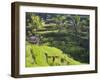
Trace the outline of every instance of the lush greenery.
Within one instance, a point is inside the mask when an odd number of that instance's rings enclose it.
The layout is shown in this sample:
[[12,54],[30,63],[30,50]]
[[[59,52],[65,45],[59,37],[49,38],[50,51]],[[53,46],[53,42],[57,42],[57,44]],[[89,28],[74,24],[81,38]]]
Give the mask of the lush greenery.
[[89,16],[87,15],[80,15],[64,14],[60,14],[42,13],[35,13],[27,12],[26,15],[26,65],[27,67],[38,66],[47,66],[64,65],[72,65],[85,63],[89,63]]
[[[28,44],[26,48],[26,67],[39,66],[53,66],[68,65],[73,65],[80,64],[80,62],[76,61],[64,54],[61,50],[54,47],[42,46],[35,45],[29,44]],[[45,53],[47,53],[48,56],[47,57]],[[53,59],[54,56],[54,61]]]

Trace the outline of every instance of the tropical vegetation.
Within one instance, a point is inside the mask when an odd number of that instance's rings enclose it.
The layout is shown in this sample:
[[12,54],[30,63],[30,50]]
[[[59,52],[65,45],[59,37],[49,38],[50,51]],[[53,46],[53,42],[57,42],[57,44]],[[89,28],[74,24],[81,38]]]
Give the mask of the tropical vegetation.
[[26,67],[44,66],[58,66],[71,65],[88,64],[89,64],[89,15],[85,15],[69,14],[62,14],[44,13],[39,13],[27,12],[26,15]]

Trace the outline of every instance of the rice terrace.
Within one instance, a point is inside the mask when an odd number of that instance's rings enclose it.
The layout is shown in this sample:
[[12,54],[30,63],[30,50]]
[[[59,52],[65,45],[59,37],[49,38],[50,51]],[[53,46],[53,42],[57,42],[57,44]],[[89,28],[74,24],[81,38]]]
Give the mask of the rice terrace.
[[76,65],[89,64],[90,60],[89,62],[89,20],[90,16],[89,15],[85,15],[67,14],[49,13],[42,13],[26,12],[26,46],[25,44],[26,48],[25,65],[27,67],[35,67],[52,66],[63,66]]

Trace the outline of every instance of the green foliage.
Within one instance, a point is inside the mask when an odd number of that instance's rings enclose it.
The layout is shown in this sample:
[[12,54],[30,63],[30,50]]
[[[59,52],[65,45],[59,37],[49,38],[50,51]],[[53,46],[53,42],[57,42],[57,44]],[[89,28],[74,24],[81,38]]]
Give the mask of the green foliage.
[[[42,46],[35,45],[29,44],[27,45],[26,46],[26,67],[31,67],[35,66],[33,67],[38,66],[55,66],[60,65],[58,66],[67,65],[76,65],[81,63],[69,57],[61,51],[61,50],[54,47]],[[45,54],[45,53],[49,56],[51,56],[51,58],[47,58]],[[55,58],[54,62],[52,58],[53,57],[54,57],[57,56],[57,58]],[[63,60],[61,63],[61,58]],[[32,57],[33,56],[35,57]]]
[[[31,35],[34,34],[36,35],[37,30],[42,28],[44,25],[44,21],[38,16],[34,14],[33,14],[29,16],[30,18],[30,23],[27,19],[28,23],[26,28],[28,29],[27,33],[28,31],[27,36],[29,36],[31,31]],[[30,13],[27,13],[27,17],[29,14]]]
[[62,15],[56,14],[58,15],[54,15],[56,16],[51,19],[54,21],[55,21],[57,29],[58,29],[58,32],[60,32],[64,30],[67,26],[67,21],[66,20],[67,16],[66,15]]
[[[26,13],[26,37],[30,37],[30,35],[36,36],[37,35],[39,36],[40,44],[38,46],[34,44],[34,47],[33,45],[30,47],[29,43],[27,46],[29,46],[29,52],[25,52],[28,53],[29,53],[29,57],[25,59],[30,62],[28,63],[27,63],[30,67],[33,66],[46,66],[61,65],[67,65],[77,63],[77,61],[81,62],[82,63],[89,63],[89,16],[87,15],[83,15],[65,14],[60,14],[42,13],[33,13],[30,12]],[[58,55],[59,53],[64,55],[64,54],[68,57],[66,57],[69,62],[70,63],[66,63],[62,64],[60,60],[55,60],[55,63],[53,63],[51,58],[47,61],[49,61],[48,64],[44,55],[45,51],[46,51],[48,55],[51,54],[53,54]],[[34,63],[34,59],[32,62],[31,59],[33,59],[32,54],[31,56],[30,53],[35,54],[39,54],[37,59],[37,55],[36,57],[35,55],[37,63]],[[30,42],[27,39],[25,40],[28,42]],[[59,52],[54,52],[57,51]],[[60,54],[59,56],[61,56]],[[31,49],[31,52],[30,50]],[[73,60],[74,59],[76,60]],[[42,61],[43,60],[45,61]]]

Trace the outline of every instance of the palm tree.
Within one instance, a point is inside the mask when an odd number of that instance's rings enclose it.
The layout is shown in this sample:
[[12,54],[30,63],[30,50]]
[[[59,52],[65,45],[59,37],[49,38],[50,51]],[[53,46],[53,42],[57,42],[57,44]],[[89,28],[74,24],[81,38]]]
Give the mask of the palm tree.
[[71,35],[74,35],[74,39],[75,39],[77,43],[78,40],[78,43],[80,43],[79,40],[80,41],[85,38],[87,38],[88,40],[89,34],[89,29],[88,31],[89,27],[89,17],[87,16],[73,15],[68,15],[67,17],[69,29],[69,32],[73,34]]
[[89,26],[89,17],[87,15],[83,20],[83,16],[75,15],[74,16],[70,15],[68,17],[68,21],[70,22],[67,22],[71,25],[69,26],[72,27],[73,31],[76,33],[80,33],[83,29],[87,29]]
[[59,15],[54,15],[56,16],[51,19],[56,23],[56,26],[58,30],[58,32],[61,32],[65,27],[66,26],[67,26],[66,16],[65,15],[61,15],[57,14]]
[[32,15],[31,13],[30,19],[30,23],[29,21],[27,28],[28,26],[31,30],[32,35],[34,33],[36,35],[38,29],[42,28],[44,25],[44,21],[37,15],[33,13]]

